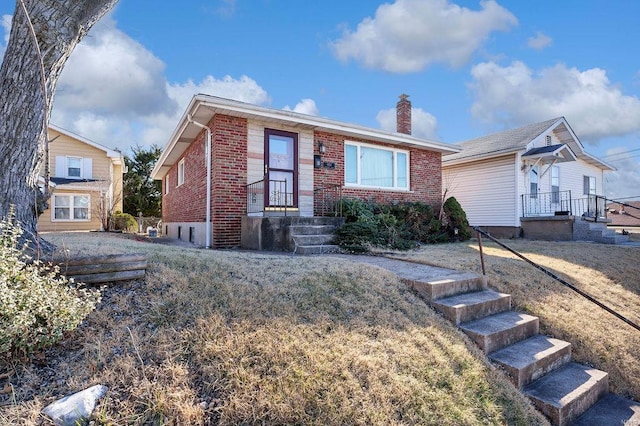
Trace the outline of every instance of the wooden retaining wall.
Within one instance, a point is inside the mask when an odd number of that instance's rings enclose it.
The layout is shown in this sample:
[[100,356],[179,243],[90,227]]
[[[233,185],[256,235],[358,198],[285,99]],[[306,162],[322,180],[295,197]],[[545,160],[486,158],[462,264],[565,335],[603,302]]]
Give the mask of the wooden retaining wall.
[[89,284],[103,283],[144,278],[147,266],[146,254],[137,254],[119,254],[95,256],[90,256],[54,261],[53,263],[58,265],[60,269],[60,274],[73,279],[77,282],[81,282]]

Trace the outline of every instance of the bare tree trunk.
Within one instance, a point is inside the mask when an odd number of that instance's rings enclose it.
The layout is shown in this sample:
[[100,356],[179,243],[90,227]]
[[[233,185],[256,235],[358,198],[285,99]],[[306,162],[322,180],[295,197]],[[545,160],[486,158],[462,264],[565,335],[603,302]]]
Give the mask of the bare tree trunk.
[[91,27],[109,10],[114,6],[117,0],[17,0],[10,37],[0,71],[0,218],[6,218],[11,205],[15,206],[16,219],[23,225],[25,239],[35,243],[37,218],[46,206],[47,201],[38,188],[38,178],[45,147],[49,119],[53,102],[53,97],[59,76],[71,52]]

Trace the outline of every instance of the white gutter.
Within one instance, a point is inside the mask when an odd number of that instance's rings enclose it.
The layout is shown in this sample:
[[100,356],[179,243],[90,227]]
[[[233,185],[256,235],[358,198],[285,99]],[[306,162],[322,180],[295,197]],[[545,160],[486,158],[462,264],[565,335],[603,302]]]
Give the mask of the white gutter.
[[206,192],[206,205],[205,248],[209,249],[211,245],[211,145],[212,137],[210,128],[200,123],[193,120],[191,114],[187,114],[188,121],[201,128],[206,130],[205,157],[207,171]]

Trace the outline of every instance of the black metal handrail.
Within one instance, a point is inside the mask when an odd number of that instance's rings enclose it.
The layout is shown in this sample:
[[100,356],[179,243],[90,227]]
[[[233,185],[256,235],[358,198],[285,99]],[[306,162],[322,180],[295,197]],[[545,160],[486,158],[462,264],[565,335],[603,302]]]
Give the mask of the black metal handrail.
[[481,260],[482,274],[486,276],[482,244],[482,234],[492,241],[528,263],[534,267],[575,292],[626,323],[640,332],[640,325],[637,324],[610,308],[587,293],[579,289],[570,283],[538,264],[529,259],[520,253],[509,247],[476,226],[472,227],[477,233]]
[[334,184],[319,187],[314,189],[314,215],[319,216],[325,216],[342,217],[342,184]]
[[601,218],[606,218],[606,198],[598,195],[590,195],[580,198],[573,198],[570,190],[541,193],[521,194],[522,212],[523,217],[531,217],[561,215],[581,216],[590,218],[597,222]]
[[[284,212],[286,217],[288,210],[293,208],[294,197],[292,192],[287,192],[287,180],[268,180],[269,187],[267,192],[269,210],[272,211]],[[247,214],[256,213],[263,213],[265,210],[265,190],[264,185],[265,179],[246,185],[247,193]]]

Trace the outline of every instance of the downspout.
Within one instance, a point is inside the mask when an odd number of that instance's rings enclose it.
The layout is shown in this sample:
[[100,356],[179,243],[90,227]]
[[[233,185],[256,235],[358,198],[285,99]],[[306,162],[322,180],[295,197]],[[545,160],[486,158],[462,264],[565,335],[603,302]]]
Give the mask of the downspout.
[[190,113],[188,116],[188,121],[201,128],[206,130],[205,157],[207,171],[206,186],[206,207],[205,248],[209,249],[211,245],[211,147],[212,137],[210,128],[200,123],[193,120],[193,119]]

